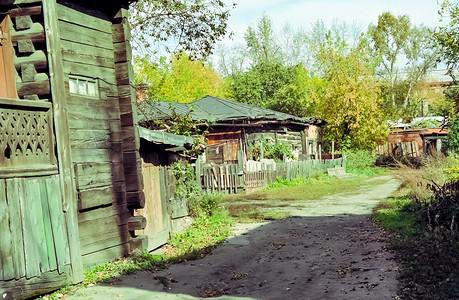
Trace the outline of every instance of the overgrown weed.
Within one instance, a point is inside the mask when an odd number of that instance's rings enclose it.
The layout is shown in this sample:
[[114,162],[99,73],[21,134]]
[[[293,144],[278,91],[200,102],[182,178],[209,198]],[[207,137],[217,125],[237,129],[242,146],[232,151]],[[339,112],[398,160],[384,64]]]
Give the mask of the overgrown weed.
[[454,156],[446,157],[439,152],[421,159],[421,166],[411,166],[407,164],[400,164],[399,169],[396,173],[402,181],[402,187],[394,197],[385,200],[373,210],[373,219],[385,229],[391,231],[390,246],[395,252],[401,262],[400,277],[401,288],[399,294],[402,299],[459,299],[459,243],[455,219],[459,214],[459,183],[454,181],[458,174],[452,174],[450,170],[457,170],[457,160]]

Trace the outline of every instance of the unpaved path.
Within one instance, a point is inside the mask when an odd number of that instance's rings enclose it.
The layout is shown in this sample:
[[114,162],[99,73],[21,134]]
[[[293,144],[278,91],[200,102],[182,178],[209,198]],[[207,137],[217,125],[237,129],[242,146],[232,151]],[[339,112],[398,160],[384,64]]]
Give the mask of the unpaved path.
[[290,206],[286,208],[292,213],[292,217],[261,224],[238,225],[236,235],[201,260],[180,263],[160,272],[139,272],[133,275],[119,277],[110,284],[83,289],[67,299],[196,299],[193,297],[219,296],[223,299],[314,299],[394,299],[397,291],[397,265],[391,253],[385,250],[386,239],[383,233],[369,221],[368,215],[377,203],[391,194],[398,186],[398,182],[387,176],[387,182],[376,186],[366,186],[352,194],[339,194],[319,200],[289,202]]

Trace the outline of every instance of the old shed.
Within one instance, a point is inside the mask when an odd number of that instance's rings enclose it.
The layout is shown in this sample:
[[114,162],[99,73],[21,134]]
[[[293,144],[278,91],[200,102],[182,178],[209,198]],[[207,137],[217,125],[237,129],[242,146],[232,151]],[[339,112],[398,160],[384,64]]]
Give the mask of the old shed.
[[145,101],[140,104],[139,120],[168,118],[174,112],[178,114],[185,114],[190,113],[193,119],[203,123],[203,128],[209,127],[207,136],[208,140],[205,162],[219,163],[238,163],[237,150],[242,150],[245,155],[250,155],[251,149],[254,145],[264,140],[275,142],[280,141],[289,145],[301,156],[305,158],[315,157],[322,142],[322,121],[311,117],[300,117],[247,104],[211,96],[207,96],[187,104],[174,103],[163,101]]
[[140,243],[133,231],[145,222],[142,216],[133,217],[133,209],[143,207],[144,199],[140,167],[139,142],[136,115],[132,113],[135,106],[129,30],[127,19],[128,1],[46,0],[1,0],[0,5],[0,106],[0,263],[0,294],[5,299],[27,298],[72,283],[82,281],[83,269],[127,254]]

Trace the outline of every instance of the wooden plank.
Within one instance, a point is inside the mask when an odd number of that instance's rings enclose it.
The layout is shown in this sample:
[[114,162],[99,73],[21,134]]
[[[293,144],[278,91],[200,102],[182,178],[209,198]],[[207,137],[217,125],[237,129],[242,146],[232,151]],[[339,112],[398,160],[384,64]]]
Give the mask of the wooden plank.
[[75,148],[77,149],[72,149],[72,158],[75,163],[84,163],[86,162],[91,163],[96,162],[100,163],[109,162],[116,162],[118,163],[123,161],[123,156],[120,149],[81,149]]
[[49,208],[51,220],[51,223],[54,241],[54,245],[56,253],[57,264],[59,273],[63,273],[65,269],[65,266],[71,263],[71,251],[68,239],[72,233],[67,234],[66,221],[66,217],[68,217],[69,212],[67,212],[67,216],[64,216],[64,209],[62,203],[62,197],[59,182],[59,176],[52,176],[47,181],[46,188],[49,204]]
[[34,184],[29,179],[26,183],[26,179],[19,179],[18,189],[23,191],[23,196],[21,206],[23,213],[23,222],[24,226],[23,231],[25,259],[26,277],[29,279],[40,275],[40,265],[39,267],[40,259],[38,240],[43,238],[39,234],[37,226],[37,219],[35,215],[36,205],[34,205],[36,196],[40,197],[39,190],[35,190],[32,185]]
[[118,216],[123,215],[123,218],[120,219],[119,225],[127,224],[127,218],[124,217],[125,214],[129,214],[129,211],[125,205],[118,205],[120,206],[113,205],[109,205],[111,206],[97,208],[97,209],[85,211],[83,212],[79,212],[78,217],[79,224],[82,224],[86,222],[90,222],[96,220],[112,216]]
[[119,245],[130,241],[130,233],[129,235],[127,224],[118,225],[118,215],[113,216],[82,223],[80,225],[80,242],[82,255],[100,251],[107,248]]
[[92,45],[87,45],[74,42],[68,41],[63,40],[61,44],[62,46],[62,53],[64,61],[73,62],[84,62],[89,65],[98,66],[102,67],[115,69],[114,59],[114,55],[113,51],[108,49],[96,47]]
[[[43,0],[43,9],[44,23],[47,29],[47,35],[46,44],[48,52],[48,60],[51,83],[51,91],[53,98],[53,104],[55,131],[60,175],[60,188],[62,199],[56,199],[57,203],[62,204],[66,212],[66,217],[62,224],[66,224],[68,231],[68,241],[70,257],[72,268],[72,283],[76,283],[83,280],[83,266],[80,251],[77,216],[77,199],[73,168],[70,150],[69,128],[67,118],[67,94],[64,79],[64,74],[61,49],[60,43],[61,41],[58,22],[56,18],[57,14],[56,4],[56,0]],[[63,262],[58,257],[58,262],[59,270],[63,271],[61,264]],[[52,207],[50,202],[50,208]]]
[[[87,13],[82,12],[65,5],[59,4],[57,6],[58,19],[79,26],[100,31],[111,34],[112,32],[111,25],[113,24],[107,19],[102,19],[100,15],[96,16],[93,16]],[[75,6],[75,3],[72,4]]]
[[129,243],[122,244],[112,247],[96,252],[84,255],[82,258],[84,263],[85,268],[92,268],[102,263],[113,260],[117,258],[123,257],[129,254],[130,249],[129,248]]
[[113,46],[112,37],[111,33],[108,33],[93,29],[84,27],[71,23],[60,20],[59,23],[59,32],[62,40],[70,41],[102,48],[108,49],[113,51]]
[[67,274],[71,274],[70,266],[66,266],[62,275],[55,271],[43,273],[40,277],[36,277],[29,279],[23,277],[17,280],[4,281],[0,281],[0,291],[2,291],[2,295],[4,294],[8,295],[6,299],[26,299],[53,291],[59,288],[67,285],[73,279]]
[[108,205],[113,203],[119,198],[118,194],[113,186],[105,186],[107,187],[102,187],[87,189],[83,190],[78,193],[79,200],[78,205],[78,210],[83,210],[92,208],[104,205]]
[[30,82],[18,82],[17,85],[17,92],[20,97],[22,97],[35,94],[42,95],[46,95],[50,93],[50,82],[47,74],[45,73],[37,73],[35,76],[34,81]]
[[57,261],[55,253],[55,249],[54,245],[52,228],[49,204],[47,195],[47,191],[48,187],[47,186],[50,179],[46,179],[41,182],[40,187],[40,194],[42,195],[41,200],[42,211],[44,228],[45,240],[47,252],[48,260],[49,270],[57,270]]
[[[42,273],[50,270],[49,265],[47,242],[46,238],[42,204],[42,202],[48,201],[46,191],[47,190],[40,187],[45,184],[46,179],[42,178],[38,179],[26,179],[25,184],[25,197],[27,205],[30,210],[30,214],[28,218],[30,219],[34,230],[32,231],[34,242],[28,245],[36,248],[36,251],[38,260],[37,262],[39,267],[40,273]],[[45,195],[41,193],[45,191]]]
[[20,71],[23,64],[32,64],[37,70],[44,69],[47,67],[47,59],[45,54],[43,50],[38,50],[27,56],[14,57],[14,61],[15,67],[17,71]]
[[40,23],[33,23],[32,27],[30,29],[18,31],[14,30],[14,28],[11,29],[11,39],[13,43],[13,45],[16,45],[18,40],[31,40],[35,43],[37,43],[45,41],[45,37],[44,28]]
[[91,163],[87,162],[75,164],[76,186],[79,190],[98,187],[109,186],[112,184],[111,178],[112,178],[111,171],[112,173],[112,163],[108,162],[101,163],[95,162]]
[[165,202],[163,202],[161,188],[160,167],[152,166],[144,166],[142,173],[144,180],[145,205],[143,209],[136,209],[134,212],[135,215],[144,216],[147,222],[144,230],[137,230],[135,235],[146,235],[148,238],[148,250],[152,250],[160,246],[166,242],[169,235],[169,230],[168,221],[170,218],[167,212]]
[[[42,7],[40,6],[23,6],[25,7],[14,8],[10,10],[9,9],[8,15],[9,13],[10,18],[14,18],[18,16],[27,15],[32,16],[37,15],[41,15],[42,13]],[[37,1],[40,2],[42,1]]]
[[19,189],[19,180],[15,179],[6,180],[6,196],[9,200],[8,201],[9,214],[11,219],[10,225],[11,233],[14,238],[13,240],[14,258],[14,268],[16,272],[15,277],[17,279],[25,276],[25,263],[23,239],[23,212],[21,211],[20,204],[23,200],[23,193]]
[[132,47],[130,42],[129,41],[126,41],[122,42],[115,42],[114,45],[114,52],[115,62],[119,62],[132,61]]
[[147,221],[145,217],[140,215],[138,215],[136,216],[130,217],[128,220],[128,229],[129,231],[140,230],[144,229],[146,225]]
[[16,199],[7,199],[6,188],[6,184],[5,180],[0,180],[0,227],[2,231],[0,241],[0,262],[1,266],[0,273],[0,280],[9,280],[14,278],[17,273],[16,269],[14,256],[19,254],[14,252],[14,248],[13,244],[14,238],[11,231],[10,224],[12,222],[19,222],[21,221],[12,217],[9,212],[9,206],[8,202],[17,201]]

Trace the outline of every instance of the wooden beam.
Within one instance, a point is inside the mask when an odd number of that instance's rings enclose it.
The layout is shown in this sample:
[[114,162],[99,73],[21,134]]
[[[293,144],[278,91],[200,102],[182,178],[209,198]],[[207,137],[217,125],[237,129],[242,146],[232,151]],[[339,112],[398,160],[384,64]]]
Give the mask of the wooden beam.
[[134,216],[128,219],[128,229],[129,231],[140,230],[145,229],[147,221],[145,217],[143,216]]
[[84,279],[83,274],[83,267],[80,249],[79,233],[77,214],[77,196],[72,163],[70,146],[69,129],[67,117],[67,96],[65,86],[63,64],[60,43],[60,38],[57,17],[56,0],[43,0],[44,21],[46,29],[49,69],[50,76],[53,107],[58,160],[60,173],[60,183],[63,199],[63,209],[66,213],[66,219],[70,251],[70,256],[72,268],[72,283],[80,282]]

